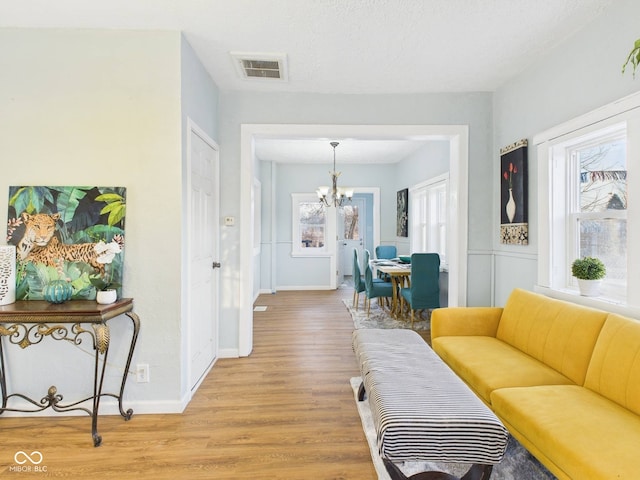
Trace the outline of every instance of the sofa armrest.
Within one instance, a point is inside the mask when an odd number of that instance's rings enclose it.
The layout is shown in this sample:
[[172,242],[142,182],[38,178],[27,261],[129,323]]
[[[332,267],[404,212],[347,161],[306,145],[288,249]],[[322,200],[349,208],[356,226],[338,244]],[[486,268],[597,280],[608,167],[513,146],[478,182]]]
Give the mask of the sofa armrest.
[[433,309],[431,316],[431,339],[443,336],[486,336],[495,337],[503,310],[501,307],[450,307],[448,308]]

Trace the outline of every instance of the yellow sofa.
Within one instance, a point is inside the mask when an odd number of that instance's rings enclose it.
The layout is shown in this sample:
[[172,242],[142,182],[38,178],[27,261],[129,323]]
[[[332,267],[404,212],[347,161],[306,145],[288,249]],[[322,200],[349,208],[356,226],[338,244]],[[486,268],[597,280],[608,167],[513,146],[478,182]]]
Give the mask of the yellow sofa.
[[639,479],[640,473],[640,321],[554,299],[516,288],[503,308],[490,307],[446,308],[434,310],[431,319],[431,336],[433,348],[439,355],[501,419],[512,435],[560,479],[586,480]]

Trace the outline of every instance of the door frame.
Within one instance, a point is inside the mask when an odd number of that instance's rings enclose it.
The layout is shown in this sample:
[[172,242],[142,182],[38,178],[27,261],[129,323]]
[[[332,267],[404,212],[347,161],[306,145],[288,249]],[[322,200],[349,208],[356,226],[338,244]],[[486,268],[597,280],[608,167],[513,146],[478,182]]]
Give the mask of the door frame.
[[448,139],[450,143],[450,200],[449,217],[451,229],[448,250],[451,254],[449,282],[449,306],[466,306],[467,296],[468,194],[469,125],[311,125],[289,124],[241,124],[240,147],[241,177],[240,220],[240,285],[238,339],[238,355],[247,357],[252,350],[253,340],[253,252],[252,237],[253,219],[251,215],[251,190],[255,173],[254,138],[338,138],[379,139],[405,139],[428,138]]
[[[184,327],[183,347],[185,351],[184,360],[186,365],[183,382],[190,400],[202,381],[211,369],[218,357],[219,347],[219,329],[220,307],[219,296],[220,283],[219,279],[214,282],[213,301],[214,308],[213,315],[215,338],[215,355],[213,361],[196,385],[191,385],[192,370],[191,361],[191,333],[192,329],[191,316],[191,273],[190,269],[191,247],[191,225],[192,219],[191,190],[192,184],[191,180],[192,152],[191,138],[194,133],[214,150],[214,162],[213,169],[215,178],[213,188],[217,192],[212,213],[215,224],[220,226],[220,150],[218,144],[188,116],[187,118],[186,151],[186,164],[184,169],[185,185],[184,202],[186,206],[185,247],[182,261],[184,282],[185,286],[183,299]],[[215,260],[220,258],[220,229],[218,228],[218,234],[214,241],[213,255]],[[214,273],[219,276],[219,268]]]

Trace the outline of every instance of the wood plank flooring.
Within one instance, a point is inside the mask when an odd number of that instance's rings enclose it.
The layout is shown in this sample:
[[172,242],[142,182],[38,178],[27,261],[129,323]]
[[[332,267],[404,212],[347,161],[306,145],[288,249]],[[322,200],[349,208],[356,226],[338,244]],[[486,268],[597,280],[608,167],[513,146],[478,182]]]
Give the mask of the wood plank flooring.
[[[376,476],[348,380],[359,373],[351,347],[352,320],[340,299],[351,298],[352,290],[347,288],[335,291],[287,292],[260,296],[255,305],[267,305],[267,311],[254,313],[254,349],[250,357],[239,359],[221,359],[215,365],[183,414],[153,415],[135,415],[128,423],[118,416],[101,416],[98,428],[103,437],[103,446],[92,447],[89,417],[44,417],[0,418],[0,478],[32,478],[55,477],[75,479],[111,478],[124,480],[131,479],[314,479],[374,480]],[[42,453],[47,472],[18,473],[9,469],[15,465],[14,454],[21,450],[29,453],[36,450]]]

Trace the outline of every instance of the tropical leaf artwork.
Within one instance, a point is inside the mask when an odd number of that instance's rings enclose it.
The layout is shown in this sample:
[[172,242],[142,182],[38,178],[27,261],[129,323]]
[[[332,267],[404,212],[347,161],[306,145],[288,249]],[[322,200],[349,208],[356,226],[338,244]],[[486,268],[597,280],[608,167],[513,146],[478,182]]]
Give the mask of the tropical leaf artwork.
[[[41,300],[44,286],[54,280],[66,280],[73,286],[73,299],[95,299],[97,285],[107,283],[120,290],[122,281],[125,239],[126,187],[10,186],[9,197],[7,232],[7,243],[16,246],[16,300]],[[105,244],[117,246],[118,253],[109,258],[107,265],[101,256]]]

